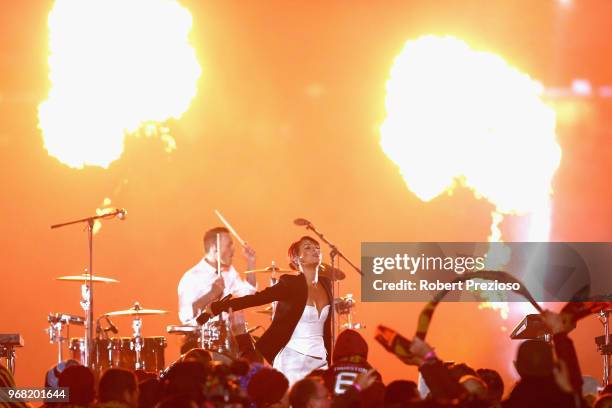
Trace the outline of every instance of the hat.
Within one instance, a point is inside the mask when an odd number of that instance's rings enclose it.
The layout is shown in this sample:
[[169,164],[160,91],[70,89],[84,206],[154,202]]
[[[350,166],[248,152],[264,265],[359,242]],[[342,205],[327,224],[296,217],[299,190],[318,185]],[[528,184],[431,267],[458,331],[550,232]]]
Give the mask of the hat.
[[340,333],[337,339],[333,355],[334,362],[347,357],[356,356],[360,356],[367,360],[368,350],[368,345],[364,339],[356,330],[347,329]]

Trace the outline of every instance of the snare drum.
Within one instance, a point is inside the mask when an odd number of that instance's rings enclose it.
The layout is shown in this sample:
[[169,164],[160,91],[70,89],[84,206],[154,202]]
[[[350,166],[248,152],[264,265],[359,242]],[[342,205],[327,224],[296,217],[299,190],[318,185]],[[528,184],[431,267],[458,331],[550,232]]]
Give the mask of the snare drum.
[[223,353],[232,353],[232,340],[226,325],[226,321],[208,321],[202,328],[200,340],[201,347],[212,352]]
[[[159,372],[165,368],[165,358],[164,353],[167,345],[165,337],[158,337],[141,337],[142,345],[140,354],[141,368],[150,372]],[[111,359],[111,366],[129,369],[136,369],[136,359],[135,340],[130,337],[120,337],[118,338],[111,338],[109,344]]]
[[[103,370],[109,368],[112,362],[109,340],[107,339],[93,339],[93,348],[91,352],[91,360],[92,366],[97,370]],[[73,359],[80,362],[83,365],[85,365],[85,338],[71,338],[69,349],[71,350]]]

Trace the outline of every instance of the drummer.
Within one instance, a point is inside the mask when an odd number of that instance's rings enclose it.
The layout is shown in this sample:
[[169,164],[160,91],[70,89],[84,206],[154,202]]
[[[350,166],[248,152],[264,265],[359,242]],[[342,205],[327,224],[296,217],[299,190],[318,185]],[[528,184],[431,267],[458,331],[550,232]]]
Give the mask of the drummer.
[[[234,249],[233,241],[228,229],[223,227],[217,227],[207,231],[204,235],[203,241],[204,247],[204,257],[183,275],[178,285],[179,311],[179,318],[183,324],[195,324],[195,318],[205,309],[208,304],[229,294],[236,296],[244,296],[256,292],[256,278],[254,274],[247,275],[246,280],[243,280],[232,264]],[[245,321],[243,312],[234,312],[232,329],[235,335],[245,333]],[[248,270],[255,269],[256,255],[254,249],[245,244],[242,253]],[[191,340],[190,344],[185,344],[181,351],[182,353],[196,346],[195,340]],[[218,253],[221,263],[221,276],[217,272],[217,259]],[[219,248],[217,248],[217,236],[219,236]]]

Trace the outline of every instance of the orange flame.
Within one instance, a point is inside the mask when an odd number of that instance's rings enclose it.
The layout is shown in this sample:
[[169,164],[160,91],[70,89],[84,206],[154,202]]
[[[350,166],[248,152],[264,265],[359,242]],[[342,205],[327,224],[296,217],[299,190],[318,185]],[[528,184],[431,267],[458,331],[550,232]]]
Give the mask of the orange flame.
[[[49,62],[51,86],[48,97],[39,107],[39,123],[47,152],[69,166],[79,168],[88,165],[107,167],[122,155],[125,136],[148,122],[160,123],[172,118],[179,118],[188,108],[196,93],[201,70],[188,38],[191,27],[191,14],[174,0],[57,0],[49,16]],[[169,150],[175,148],[175,144],[167,129],[160,136]]]
[[[388,157],[397,164],[408,188],[424,201],[428,201],[446,192],[450,193],[459,184],[470,188],[477,197],[484,197],[495,206],[492,216],[490,242],[502,242],[502,235],[499,226],[507,214],[531,214],[531,222],[527,240],[547,241],[550,228],[550,208],[551,180],[560,163],[561,151],[556,141],[554,111],[541,100],[542,86],[494,54],[475,51],[462,41],[451,37],[426,36],[413,41],[408,41],[392,67],[387,85],[386,109],[388,115],[381,127],[381,147]],[[504,302],[486,302],[481,306],[499,309],[503,317],[507,317],[508,305]]]
[[[109,213],[115,210],[115,209],[110,207],[111,203],[111,199],[107,197],[108,198],[104,198],[103,202],[101,206],[101,207],[96,209],[96,215],[101,216]],[[93,223],[92,231],[93,235],[95,235],[100,231],[102,227],[102,223],[98,220],[94,220],[94,225]]]

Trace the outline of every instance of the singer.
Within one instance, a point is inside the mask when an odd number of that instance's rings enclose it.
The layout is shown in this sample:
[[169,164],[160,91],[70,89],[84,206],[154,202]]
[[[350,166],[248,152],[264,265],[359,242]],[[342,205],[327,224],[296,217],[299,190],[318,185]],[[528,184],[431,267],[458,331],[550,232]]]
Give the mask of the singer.
[[282,372],[292,385],[316,369],[327,369],[331,352],[331,315],[332,295],[331,280],[318,274],[322,259],[319,243],[311,237],[305,236],[289,246],[288,253],[291,267],[301,273],[294,275],[286,274],[281,276],[277,284],[254,294],[212,303],[208,311],[214,316],[230,308],[234,311],[278,301],[273,320],[269,328],[256,343],[256,348],[274,368]]

